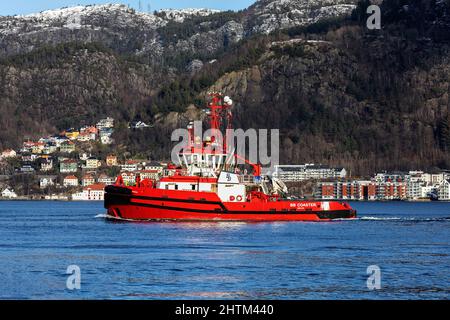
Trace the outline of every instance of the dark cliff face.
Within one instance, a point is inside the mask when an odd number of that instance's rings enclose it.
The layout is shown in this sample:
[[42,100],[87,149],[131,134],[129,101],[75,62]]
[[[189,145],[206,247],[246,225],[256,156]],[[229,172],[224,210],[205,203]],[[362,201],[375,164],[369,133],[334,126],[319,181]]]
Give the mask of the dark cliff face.
[[[357,41],[358,35],[353,39],[341,39],[338,34],[328,34],[330,38],[338,37],[331,42],[300,41],[296,43],[280,42],[277,46],[284,46],[285,54],[281,54],[273,47],[253,67],[223,76],[215,83],[215,87],[234,97],[238,102],[236,114],[238,123],[245,127],[280,128],[282,132],[282,152],[287,163],[312,161],[343,165],[352,169],[354,173],[367,174],[380,169],[402,169],[428,167],[443,165],[448,158],[448,152],[439,146],[439,123],[448,117],[448,93],[450,74],[449,47],[429,45],[425,49],[440,54],[420,55],[417,47],[407,48],[394,42],[380,44],[370,41],[357,50],[346,50],[346,41]],[[399,59],[411,60],[411,65],[397,65]],[[292,55],[288,52],[301,52]]]
[[[383,30],[368,31],[355,13],[352,19],[330,20],[346,13],[353,1],[285,1],[264,0],[239,13],[188,13],[145,15],[118,6],[100,13],[90,10],[90,27],[79,29],[77,22],[62,18],[28,23],[26,33],[21,28],[13,38],[11,28],[3,28],[0,65],[0,148],[17,146],[25,136],[34,136],[85,122],[90,123],[104,115],[112,115],[122,122],[138,117],[157,124],[151,133],[133,133],[117,130],[118,145],[131,151],[163,158],[170,150],[170,142],[166,136],[172,128],[183,123],[182,112],[191,102],[202,108],[204,94],[209,88],[221,89],[235,100],[236,126],[244,128],[280,128],[282,135],[282,158],[284,162],[319,162],[346,166],[355,174],[366,174],[383,169],[412,169],[450,166],[449,91],[450,67],[448,38],[449,30],[449,1],[386,0],[383,5]],[[11,23],[11,18],[2,17],[0,24]],[[65,26],[57,31],[57,22]],[[367,2],[358,9],[364,12]],[[44,22],[52,26],[42,28]]]

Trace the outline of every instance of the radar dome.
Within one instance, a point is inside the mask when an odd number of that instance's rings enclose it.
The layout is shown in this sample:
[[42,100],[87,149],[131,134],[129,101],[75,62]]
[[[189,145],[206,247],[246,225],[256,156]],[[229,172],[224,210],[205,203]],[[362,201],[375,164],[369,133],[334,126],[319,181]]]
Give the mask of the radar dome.
[[233,103],[232,99],[228,96],[225,96],[224,99],[224,103],[228,105],[232,105]]

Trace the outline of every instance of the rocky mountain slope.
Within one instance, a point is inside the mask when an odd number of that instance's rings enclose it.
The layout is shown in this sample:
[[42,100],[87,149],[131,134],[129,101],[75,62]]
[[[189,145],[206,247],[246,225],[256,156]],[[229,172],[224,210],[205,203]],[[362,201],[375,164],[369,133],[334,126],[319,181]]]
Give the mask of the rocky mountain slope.
[[166,48],[185,51],[191,48],[212,53],[218,47],[212,42],[227,43],[236,43],[246,36],[257,33],[269,33],[277,29],[313,23],[320,19],[349,14],[354,7],[353,0],[284,0],[270,1],[264,0],[239,13],[235,12],[220,13],[216,10],[202,9],[162,10],[152,13],[138,12],[123,5],[114,4],[73,7],[43,12],[24,16],[0,17],[0,53],[7,55],[29,52],[43,45],[54,45],[74,41],[92,43],[99,42],[106,46],[119,52],[126,52],[138,55],[148,54],[162,56]]
[[137,117],[156,124],[152,132],[117,130],[117,148],[158,158],[168,154],[171,145],[166,136],[172,128],[182,124],[186,107],[191,104],[203,107],[205,91],[220,88],[236,100],[236,125],[245,128],[282,128],[282,159],[286,162],[320,162],[346,166],[355,174],[365,174],[384,169],[404,169],[450,167],[449,90],[450,69],[449,52],[449,2],[445,0],[385,0],[383,6],[383,30],[374,32],[365,28],[365,8],[370,2],[364,1],[353,11],[355,3],[349,0],[260,0],[246,10],[238,12],[216,12],[205,10],[163,11],[153,14],[139,13],[119,5],[69,8],[23,17],[0,17],[0,113],[0,148],[17,146],[24,137],[49,132],[85,122],[90,123],[106,113],[124,123]]
[[326,19],[332,17],[345,16],[350,14],[355,8],[355,1],[345,0],[264,0],[254,3],[247,11],[250,16],[246,21],[250,26],[249,31],[252,33],[265,33],[267,34],[276,30],[314,23],[322,19]]

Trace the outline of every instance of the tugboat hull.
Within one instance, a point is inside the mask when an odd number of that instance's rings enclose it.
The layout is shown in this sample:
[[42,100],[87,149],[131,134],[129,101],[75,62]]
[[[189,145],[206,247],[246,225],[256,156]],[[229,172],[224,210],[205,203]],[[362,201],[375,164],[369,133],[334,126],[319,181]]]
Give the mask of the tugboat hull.
[[105,207],[108,211],[108,216],[112,218],[140,221],[152,220],[161,221],[283,221],[329,221],[335,219],[356,218],[356,212],[347,203],[314,201],[284,201],[254,202],[222,202],[217,194],[209,192],[196,192],[140,188],[116,186],[107,186],[105,197]]

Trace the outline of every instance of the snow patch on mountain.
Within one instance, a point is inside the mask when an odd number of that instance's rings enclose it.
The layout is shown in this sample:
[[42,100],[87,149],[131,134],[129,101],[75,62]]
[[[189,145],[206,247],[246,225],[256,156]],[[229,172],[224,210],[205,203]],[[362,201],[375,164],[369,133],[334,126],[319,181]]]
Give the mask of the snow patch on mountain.
[[116,29],[122,27],[134,27],[140,29],[155,29],[164,26],[168,22],[154,15],[135,11],[124,5],[116,4],[108,4],[106,5],[78,6],[45,11],[38,13],[26,15],[19,15],[11,17],[3,17],[0,21],[0,35],[12,35],[18,33],[25,34],[37,31],[49,31],[54,28],[59,29],[95,29],[99,27],[111,27]]
[[355,7],[356,0],[262,0],[257,2],[247,10],[253,14],[253,22],[252,33],[269,33],[275,30],[314,23],[322,19],[349,15]]
[[76,6],[44,11],[37,13],[25,15],[19,15],[11,17],[0,17],[0,36],[13,35],[18,33],[23,34],[38,31],[48,31],[54,28],[64,28],[73,30],[80,29],[94,29],[102,27],[117,29],[120,28],[134,28],[144,30],[154,30],[164,26],[170,21],[183,22],[186,18],[196,16],[207,16],[221,11],[218,10],[206,9],[184,9],[176,10],[168,9],[159,11],[155,14],[151,13],[140,12],[121,4],[107,4],[103,5]]
[[187,18],[194,17],[203,17],[208,16],[215,13],[221,12],[220,10],[201,8],[197,9],[193,8],[188,8],[186,9],[163,9],[156,12],[158,16],[164,19],[170,20],[181,23]]

